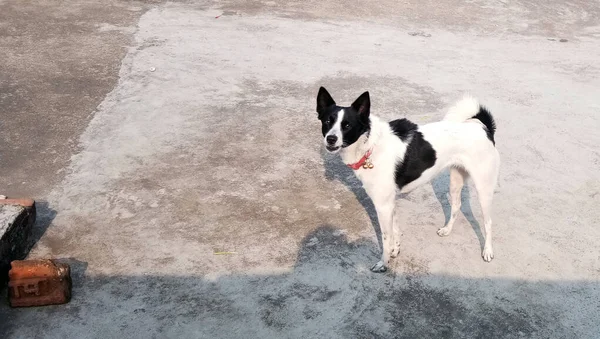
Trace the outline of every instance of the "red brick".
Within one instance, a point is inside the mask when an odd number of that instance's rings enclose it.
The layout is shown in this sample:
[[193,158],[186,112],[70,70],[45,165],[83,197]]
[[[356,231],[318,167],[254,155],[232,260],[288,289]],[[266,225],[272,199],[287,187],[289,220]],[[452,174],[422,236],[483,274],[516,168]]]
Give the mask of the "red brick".
[[62,263],[58,263],[52,260],[16,260],[11,263],[11,269],[9,272],[9,302],[12,307],[18,307],[37,306],[66,303],[70,301],[72,285],[69,265]]
[[20,205],[26,208],[30,208],[34,207],[35,203],[36,202],[32,199],[26,198],[22,198],[18,199],[0,199],[0,204],[7,205]]

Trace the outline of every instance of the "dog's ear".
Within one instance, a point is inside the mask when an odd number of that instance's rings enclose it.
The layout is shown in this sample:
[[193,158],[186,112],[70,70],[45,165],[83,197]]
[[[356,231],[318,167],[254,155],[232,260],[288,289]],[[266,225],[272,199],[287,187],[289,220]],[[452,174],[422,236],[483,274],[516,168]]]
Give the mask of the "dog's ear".
[[318,118],[321,119],[322,116],[327,108],[331,106],[336,104],[332,97],[324,87],[320,87],[317,97],[317,106],[316,110],[318,114]]
[[369,117],[370,111],[370,99],[369,92],[367,91],[362,94],[353,102],[351,106],[362,116],[365,118]]

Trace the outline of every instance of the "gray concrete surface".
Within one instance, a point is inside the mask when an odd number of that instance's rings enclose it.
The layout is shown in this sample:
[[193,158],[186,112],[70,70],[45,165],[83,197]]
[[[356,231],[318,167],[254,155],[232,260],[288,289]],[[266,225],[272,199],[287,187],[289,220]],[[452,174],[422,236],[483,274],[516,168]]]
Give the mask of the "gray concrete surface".
[[[48,193],[48,207],[57,213],[30,257],[72,258],[75,273],[73,301],[65,306],[12,310],[0,305],[0,331],[10,338],[123,338],[318,338],[499,338],[597,338],[600,331],[599,167],[598,66],[599,45],[598,4],[589,2],[459,2],[436,6],[436,2],[382,2],[374,6],[332,2],[234,2],[157,4],[119,31],[134,34],[118,73],[118,82],[93,113],[60,182]],[[348,103],[364,90],[372,92],[373,112],[387,119],[404,116],[421,123],[440,119],[446,106],[467,90],[489,105],[498,122],[497,143],[503,162],[494,208],[496,257],[490,265],[481,261],[480,211],[468,188],[463,191],[463,214],[450,238],[440,238],[434,233],[448,215],[447,174],[398,201],[397,219],[403,234],[401,252],[387,275],[370,274],[368,267],[379,258],[373,208],[351,173],[337,158],[324,155],[314,104],[315,92],[321,84],[329,88],[338,101]],[[116,33],[113,26],[99,25],[96,30]],[[215,256],[214,251],[233,251],[237,254]]]
[[116,84],[121,60],[124,56],[131,41],[133,32],[132,27],[149,6],[144,3],[133,1],[89,1],[85,0],[49,2],[1,0],[0,5],[0,118],[0,171],[0,193],[12,197],[23,197],[44,198],[62,178],[72,153],[78,151],[78,138],[104,97]]

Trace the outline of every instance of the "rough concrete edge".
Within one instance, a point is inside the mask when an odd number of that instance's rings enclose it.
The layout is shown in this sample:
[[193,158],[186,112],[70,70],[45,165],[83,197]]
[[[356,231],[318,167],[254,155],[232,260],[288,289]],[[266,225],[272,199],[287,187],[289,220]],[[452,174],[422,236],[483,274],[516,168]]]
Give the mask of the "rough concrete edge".
[[[24,259],[27,255],[31,247],[30,240],[33,228],[36,218],[36,212],[35,201],[32,199],[0,199],[0,205],[5,205],[22,206],[23,210],[8,228],[5,233],[0,236],[0,291],[4,288],[8,280],[8,272],[10,268],[10,264],[13,260]],[[10,239],[18,243],[11,243],[7,249],[3,248],[3,243],[10,241],[6,239]],[[7,253],[5,258],[2,257],[3,253]]]

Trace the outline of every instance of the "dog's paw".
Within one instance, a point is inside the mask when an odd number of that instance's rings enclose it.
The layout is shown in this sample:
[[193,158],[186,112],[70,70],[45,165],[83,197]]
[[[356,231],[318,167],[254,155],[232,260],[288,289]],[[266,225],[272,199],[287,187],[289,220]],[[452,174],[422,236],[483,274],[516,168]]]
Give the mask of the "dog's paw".
[[387,266],[382,262],[384,261],[380,261],[371,267],[371,271],[377,273],[382,273],[387,271]]
[[493,250],[491,246],[488,247],[486,246],[483,251],[482,254],[484,261],[489,262],[494,258]]
[[441,237],[447,236],[451,233],[452,229],[447,227],[443,227],[443,228],[438,229],[437,234]]

